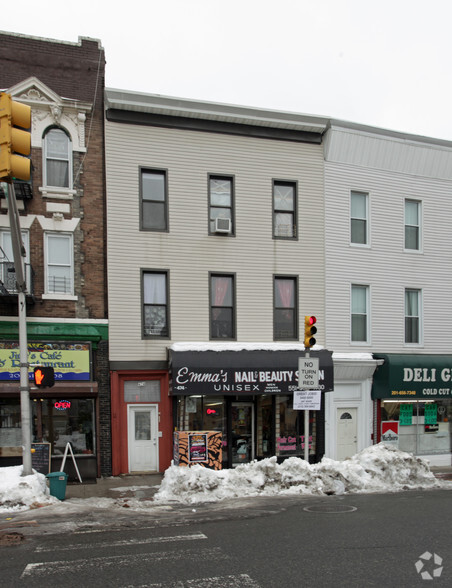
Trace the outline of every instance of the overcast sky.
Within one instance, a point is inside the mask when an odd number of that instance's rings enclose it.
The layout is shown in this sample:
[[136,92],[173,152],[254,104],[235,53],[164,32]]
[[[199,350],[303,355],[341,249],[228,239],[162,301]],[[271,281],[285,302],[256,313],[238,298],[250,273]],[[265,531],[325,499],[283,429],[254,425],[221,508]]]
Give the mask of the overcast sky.
[[100,39],[107,54],[106,86],[148,93],[321,115],[421,135],[452,140],[452,0],[121,0],[77,0],[71,3],[60,0],[20,0],[19,9],[11,9],[13,28],[7,28],[5,18],[0,25],[3,30],[76,43],[80,35]]

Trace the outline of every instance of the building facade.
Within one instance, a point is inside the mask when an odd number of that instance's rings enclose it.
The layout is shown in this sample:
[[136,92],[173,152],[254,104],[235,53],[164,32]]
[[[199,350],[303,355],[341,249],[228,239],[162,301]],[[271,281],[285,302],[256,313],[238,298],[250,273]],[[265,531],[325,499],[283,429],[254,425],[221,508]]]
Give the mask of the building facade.
[[[14,182],[26,255],[27,309],[27,334],[30,363],[54,366],[57,381],[52,388],[38,389],[31,384],[30,393],[32,409],[32,442],[50,444],[51,470],[58,470],[68,443],[73,451],[78,468],[84,480],[111,473],[110,416],[105,246],[104,91],[105,55],[99,41],[81,38],[78,43],[70,43],[0,32],[0,88],[16,100],[31,106],[32,177],[30,182]],[[0,204],[0,361],[2,367],[0,378],[0,465],[13,465],[22,461],[20,420],[17,298],[8,207],[5,191],[12,188],[3,183]],[[71,458],[65,468],[71,477],[76,474]]]
[[397,444],[399,448],[427,458],[432,465],[451,465],[452,388],[450,382],[452,316],[450,312],[452,279],[448,270],[452,257],[452,241],[448,221],[452,214],[452,143],[332,120],[325,139],[325,176],[326,320],[327,324],[326,345],[333,350],[341,368],[336,370],[335,393],[327,397],[326,416],[328,435],[327,455],[333,458],[343,458],[370,444],[383,440]]
[[[312,413],[309,432],[305,433],[302,413],[293,409],[293,390],[297,385],[298,358],[306,354],[303,344],[304,314],[317,315],[320,343],[324,343],[324,200],[322,135],[326,127],[326,119],[111,90],[106,90],[106,134],[110,364],[112,371],[112,439],[113,473],[167,469],[172,458],[172,431],[217,431],[222,433],[223,467],[229,467],[257,458],[276,455],[279,459],[304,453],[305,439],[310,443],[310,459],[319,460],[324,452],[324,412]],[[318,345],[311,353],[320,359],[321,387],[332,391],[333,368],[331,354]]]

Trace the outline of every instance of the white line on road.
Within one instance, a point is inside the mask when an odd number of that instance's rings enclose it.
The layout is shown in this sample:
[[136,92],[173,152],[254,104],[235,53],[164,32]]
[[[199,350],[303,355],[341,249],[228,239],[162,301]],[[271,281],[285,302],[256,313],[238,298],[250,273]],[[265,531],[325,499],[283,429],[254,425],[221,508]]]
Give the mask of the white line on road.
[[247,574],[241,574],[239,575],[234,575],[211,577],[187,580],[179,580],[175,582],[139,585],[139,586],[128,585],[122,588],[212,588],[213,586],[216,588],[260,588],[260,585],[256,582]]
[[40,546],[36,547],[35,552],[50,552],[83,549],[87,549],[91,550],[99,548],[107,548],[134,545],[142,545],[154,543],[161,543],[207,539],[206,535],[202,533],[193,533],[189,534],[167,537],[154,537],[142,539],[134,539],[118,540],[110,542],[94,543],[84,543],[72,544],[65,546]]

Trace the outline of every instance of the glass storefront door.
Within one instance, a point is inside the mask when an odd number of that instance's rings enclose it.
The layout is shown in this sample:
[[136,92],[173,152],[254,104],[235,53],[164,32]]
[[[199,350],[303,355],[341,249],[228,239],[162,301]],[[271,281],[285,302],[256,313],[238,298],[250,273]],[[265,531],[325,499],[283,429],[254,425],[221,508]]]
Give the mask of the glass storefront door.
[[232,446],[232,463],[233,467],[243,463],[248,463],[253,460],[255,456],[254,441],[254,415],[253,413],[254,407],[253,403],[237,402],[233,402],[231,406],[231,424]]

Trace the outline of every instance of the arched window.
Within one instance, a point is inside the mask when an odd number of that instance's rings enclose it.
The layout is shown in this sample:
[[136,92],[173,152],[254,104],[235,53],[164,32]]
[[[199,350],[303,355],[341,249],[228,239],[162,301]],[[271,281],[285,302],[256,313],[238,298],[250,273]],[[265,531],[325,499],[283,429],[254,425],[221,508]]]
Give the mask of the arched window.
[[64,131],[58,128],[52,128],[45,134],[44,141],[44,184],[49,187],[68,188],[72,188],[72,147],[70,139]]

